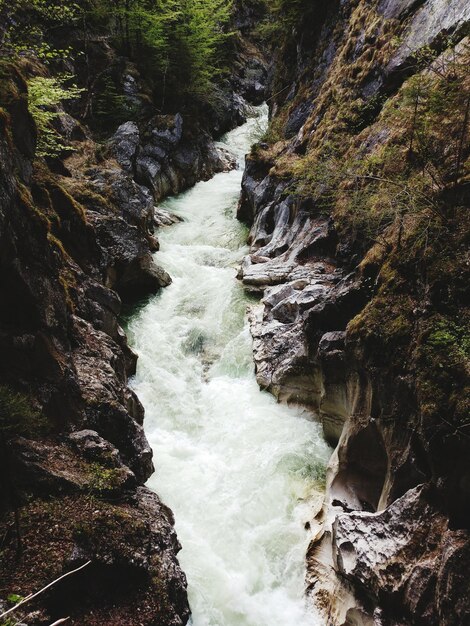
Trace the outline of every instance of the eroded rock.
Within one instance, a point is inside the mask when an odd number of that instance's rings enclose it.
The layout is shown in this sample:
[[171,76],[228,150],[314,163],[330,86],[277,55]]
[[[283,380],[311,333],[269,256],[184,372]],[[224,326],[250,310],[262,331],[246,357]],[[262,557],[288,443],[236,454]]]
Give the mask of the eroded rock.
[[[469,594],[452,554],[459,554],[465,564],[470,543],[468,509],[468,442],[458,430],[462,405],[468,370],[465,358],[457,372],[442,355],[431,366],[439,373],[424,380],[429,322],[434,305],[439,319],[457,309],[459,319],[466,319],[460,288],[447,286],[430,302],[431,285],[423,289],[423,269],[411,269],[409,251],[399,238],[385,238],[370,248],[365,221],[360,227],[345,211],[361,214],[362,206],[355,206],[350,168],[331,183],[322,163],[341,169],[341,164],[329,159],[330,141],[349,141],[351,158],[376,156],[394,144],[393,133],[407,132],[403,123],[389,116],[390,110],[400,111],[403,83],[429,63],[422,75],[429,79],[462,58],[470,16],[466,1],[381,0],[377,3],[312,3],[299,17],[291,47],[284,48],[276,78],[285,90],[274,95],[270,107],[276,137],[257,145],[248,157],[237,217],[250,226],[250,250],[238,274],[247,289],[260,296],[260,305],[251,308],[249,315],[258,383],[281,400],[307,405],[322,423],[327,440],[337,446],[329,465],[324,508],[310,523],[312,541],[308,555],[307,583],[309,595],[331,626],[402,626],[406,624],[455,625],[470,621]],[[461,276],[466,275],[464,256],[452,256]],[[423,392],[439,388],[439,399]],[[465,599],[456,589],[460,583]]]
[[[33,170],[34,136],[28,137],[29,145],[18,138],[19,149],[13,141],[7,115],[0,126],[0,240],[0,375],[3,393],[24,392],[26,405],[42,415],[38,425],[12,424],[12,435],[3,447],[0,484],[2,552],[1,589],[27,595],[90,558],[90,570],[43,599],[40,607],[17,617],[29,624],[49,624],[67,614],[74,625],[133,623],[139,612],[139,622],[181,626],[189,619],[185,580],[175,556],[179,549],[170,512],[155,498],[138,488],[153,472],[152,453],[143,430],[143,406],[127,385],[128,376],[135,372],[136,356],[129,348],[123,331],[118,322],[122,297],[129,300],[153,293],[170,279],[155,266],[149,249],[154,223],[154,201],[149,191],[135,183],[130,174],[113,162],[100,169],[80,167],[79,155],[72,156],[67,178],[53,177],[44,165]],[[18,92],[10,95],[23,103],[13,111],[15,123],[25,136],[32,125],[21,91],[26,89],[20,80]],[[75,132],[67,117],[67,132]],[[24,548],[27,558],[17,558]]]

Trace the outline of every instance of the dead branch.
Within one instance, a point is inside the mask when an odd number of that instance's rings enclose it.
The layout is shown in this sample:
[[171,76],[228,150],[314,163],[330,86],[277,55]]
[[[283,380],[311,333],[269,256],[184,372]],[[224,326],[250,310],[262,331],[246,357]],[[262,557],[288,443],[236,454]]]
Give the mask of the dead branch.
[[[400,182],[390,179],[382,177],[369,175],[358,175],[354,175],[355,179],[370,181],[381,182],[400,188],[403,193],[409,198],[412,198],[412,194],[410,190],[405,185]],[[416,195],[420,197],[423,200],[427,202],[427,207],[437,216],[443,221],[447,221],[446,217],[441,212],[437,207],[436,203],[427,195],[420,191],[415,191]]]
[[0,613],[0,618],[3,618],[20,607],[38,596],[44,592],[49,588],[65,578],[71,575],[76,573],[91,564],[91,559],[84,564],[79,567],[64,574],[59,577],[48,584],[37,592],[29,595],[14,606],[1,614]]

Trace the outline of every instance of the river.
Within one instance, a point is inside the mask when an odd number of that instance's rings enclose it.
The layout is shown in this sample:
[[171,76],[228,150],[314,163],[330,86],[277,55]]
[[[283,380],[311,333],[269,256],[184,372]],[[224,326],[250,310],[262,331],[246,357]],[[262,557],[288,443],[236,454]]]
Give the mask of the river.
[[311,610],[306,610],[304,596],[305,555],[309,538],[304,526],[311,513],[314,498],[319,492],[330,450],[322,438],[321,429],[303,410],[278,404],[272,396],[259,390],[255,379],[250,335],[245,311],[251,302],[236,278],[237,267],[246,251],[247,230],[235,218],[245,154],[267,125],[267,106],[257,107],[246,124],[228,133],[222,141],[239,159],[239,169],[217,175],[186,192],[163,202],[162,207],[185,220],[158,232],[161,246],[155,260],[170,273],[173,283],[134,314],[128,326],[130,344],[139,354],[138,369],[132,385],[146,409],[145,428],[154,452],[156,471],[148,483],[174,511],[178,536],[183,548],[178,557],[188,579],[188,590],[194,626],[296,626],[321,625]]

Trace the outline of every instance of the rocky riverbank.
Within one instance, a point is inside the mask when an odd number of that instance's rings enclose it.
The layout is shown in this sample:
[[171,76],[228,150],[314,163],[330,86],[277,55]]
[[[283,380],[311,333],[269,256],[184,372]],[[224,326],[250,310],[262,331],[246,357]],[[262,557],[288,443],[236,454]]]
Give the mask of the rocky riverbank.
[[[144,408],[126,383],[135,370],[137,357],[128,346],[120,321],[122,304],[132,304],[168,285],[172,278],[153,262],[152,252],[158,249],[157,228],[172,219],[155,211],[155,202],[235,165],[230,157],[215,145],[213,136],[243,122],[248,103],[229,83],[220,94],[218,111],[199,121],[179,113],[146,115],[121,124],[114,133],[103,140],[71,111],[59,110],[54,125],[69,148],[58,158],[36,159],[36,128],[28,111],[26,77],[47,71],[26,61],[15,63],[1,62],[0,173],[0,322],[1,534],[0,610],[15,601],[6,598],[25,596],[79,565],[91,561],[82,571],[15,613],[15,618],[39,626],[69,615],[70,624],[155,624],[174,626],[187,623],[190,613],[186,593],[186,579],[176,559],[180,547],[174,530],[172,513],[144,484],[153,471],[152,454],[143,430]],[[248,78],[235,73],[235,81],[245,95],[259,101],[266,72],[259,53],[239,40],[241,58],[252,58],[256,69]],[[136,68],[125,64],[122,75],[126,97],[151,110]],[[93,53],[97,69],[111,56],[107,41],[96,40]]]
[[[470,620],[470,591],[462,573],[470,559],[468,465],[468,341],[464,278],[468,276],[465,247],[468,228],[468,180],[447,157],[465,125],[465,105],[452,117],[450,101],[443,95],[442,114],[431,112],[415,84],[432,91],[435,75],[458,72],[458,65],[467,63],[469,10],[466,2],[430,2],[349,2],[314,5],[298,16],[294,30],[286,34],[274,74],[271,128],[264,141],[255,146],[247,162],[238,217],[250,225],[250,250],[239,273],[246,288],[262,296],[260,304],[253,307],[250,315],[258,383],[282,401],[308,406],[323,424],[325,436],[337,448],[329,465],[325,505],[311,523],[312,539],[308,555],[308,594],[325,615],[325,623],[342,625],[407,624],[461,625]],[[399,207],[401,191],[407,184],[398,164],[408,161],[407,179],[435,167],[441,182],[431,182],[437,208],[412,213],[413,189],[408,186],[402,211],[389,216],[386,206]],[[426,130],[416,131],[408,98],[414,98],[415,120],[426,110]],[[418,144],[430,140],[425,133],[432,133],[433,166]],[[468,142],[463,139],[460,158],[468,159]],[[468,90],[468,80],[460,77],[459,89]],[[437,133],[445,125],[447,137]]]
[[[2,168],[1,227],[1,350],[2,406],[9,406],[16,419],[3,434],[2,500],[5,507],[17,510],[17,526],[12,512],[2,517],[2,594],[25,596],[81,562],[93,561],[73,583],[56,586],[37,607],[21,611],[27,623],[44,624],[61,617],[64,606],[75,624],[130,623],[139,608],[144,623],[185,624],[189,616],[185,578],[175,557],[179,547],[174,531],[171,512],[142,485],[153,471],[152,456],[142,428],[143,408],[126,383],[137,363],[118,321],[122,299],[152,293],[171,279],[152,262],[151,251],[153,223],[153,198],[116,166],[110,176],[119,203],[91,177],[58,176],[34,162],[35,130],[27,111],[25,82],[15,68],[3,66]],[[127,590],[123,606],[121,590]],[[103,180],[109,172],[101,170]]]

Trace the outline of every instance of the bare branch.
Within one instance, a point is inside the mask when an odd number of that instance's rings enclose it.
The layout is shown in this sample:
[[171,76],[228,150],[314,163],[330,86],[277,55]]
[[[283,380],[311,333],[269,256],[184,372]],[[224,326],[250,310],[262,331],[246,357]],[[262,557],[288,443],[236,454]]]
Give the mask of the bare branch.
[[[382,177],[369,175],[357,175],[353,175],[356,179],[373,181],[378,182],[382,182],[400,188],[403,193],[409,198],[411,198],[412,194],[410,190],[403,183],[390,179]],[[427,195],[420,191],[416,190],[416,195],[420,197],[427,202],[429,209],[437,216],[442,220],[447,221],[446,218],[437,207],[436,203]]]
[[0,618],[3,618],[7,615],[16,610],[21,606],[25,604],[35,598],[41,594],[49,588],[65,578],[83,569],[91,564],[91,559],[84,564],[77,568],[64,574],[58,578],[54,580],[34,594],[31,594],[22,600],[14,606],[1,614],[0,613]]

